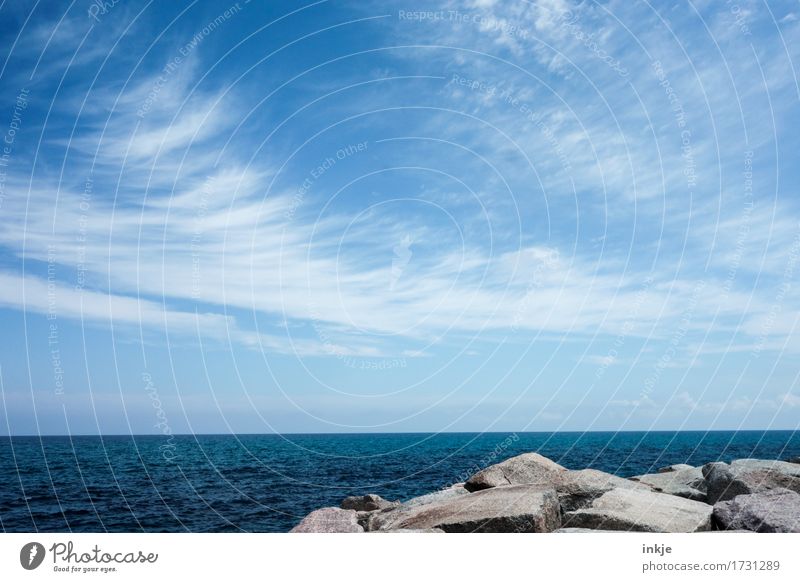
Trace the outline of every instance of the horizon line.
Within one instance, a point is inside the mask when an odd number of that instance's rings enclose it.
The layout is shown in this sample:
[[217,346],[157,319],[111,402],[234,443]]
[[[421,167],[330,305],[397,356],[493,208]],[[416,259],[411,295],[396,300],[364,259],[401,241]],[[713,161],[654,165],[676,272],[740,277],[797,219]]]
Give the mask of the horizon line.
[[385,432],[272,432],[206,433],[202,432],[194,433],[174,433],[170,434],[154,433],[92,433],[22,434],[2,434],[0,438],[30,438],[77,437],[161,437],[238,436],[351,436],[386,435],[419,435],[496,434],[587,434],[610,433],[678,433],[755,432],[800,432],[800,427],[792,428],[759,428],[737,429],[660,429],[656,430],[640,429],[610,430],[566,430],[544,431],[521,431],[517,430],[497,431],[407,431]]

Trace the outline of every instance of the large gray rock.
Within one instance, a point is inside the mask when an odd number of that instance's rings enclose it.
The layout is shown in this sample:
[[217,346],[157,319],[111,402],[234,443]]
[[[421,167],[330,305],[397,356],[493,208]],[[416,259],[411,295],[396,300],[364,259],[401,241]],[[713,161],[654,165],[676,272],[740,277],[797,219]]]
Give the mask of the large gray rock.
[[360,533],[364,531],[363,527],[357,523],[357,512],[353,510],[346,510],[334,507],[328,507],[313,511],[309,514],[296,526],[289,533]]
[[591,506],[567,513],[564,517],[564,527],[653,532],[688,532],[705,531],[711,529],[712,506],[675,496],[648,491],[616,488],[606,493],[594,501]]
[[507,460],[499,464],[489,467],[478,473],[465,483],[465,487],[471,491],[481,490],[492,487],[523,484],[536,485],[542,488],[554,488],[558,494],[560,502],[564,511],[571,511],[583,507],[610,490],[616,488],[649,490],[649,487],[594,469],[571,471],[536,453],[528,453]]
[[368,533],[446,533],[442,530],[437,528],[433,528],[429,529],[402,529],[380,530],[371,531]]
[[576,471],[560,471],[553,475],[552,486],[556,489],[563,511],[572,511],[589,505],[597,498],[611,490],[617,488],[648,491],[650,487],[607,473],[592,469],[585,469]]
[[800,465],[781,461],[774,461],[751,459],[734,460],[730,465],[720,462],[710,463],[702,467],[702,471],[707,484],[707,501],[711,504],[732,499],[739,495],[751,494],[781,488],[800,492]]
[[451,499],[470,493],[462,486],[452,486],[449,488],[437,491],[413,498],[401,504],[403,508],[415,507],[441,501],[451,500]]
[[550,483],[554,475],[567,469],[552,461],[536,453],[526,453],[508,459],[498,464],[487,467],[474,475],[466,481],[465,488],[472,492],[499,486],[525,484],[536,484],[545,485]]
[[365,531],[377,531],[381,520],[372,519],[377,515],[395,509],[399,509],[406,511],[416,508],[437,503],[447,502],[461,496],[467,495],[470,493],[463,487],[463,483],[459,483],[450,486],[450,487],[410,499],[393,507],[375,512],[359,512],[359,523],[364,527]]
[[565,527],[554,531],[553,533],[624,533],[619,530],[606,530],[583,528]]
[[784,489],[775,489],[764,492],[740,495],[732,500],[720,502],[714,505],[713,512],[714,517],[721,529],[730,530],[744,529],[762,533],[777,532],[786,533],[791,532],[800,533],[800,495],[796,492]]
[[449,533],[484,532],[510,532],[517,533],[553,531],[561,526],[560,506],[555,490],[529,485],[518,485],[493,488],[465,495],[456,495],[433,502],[408,506],[404,504],[397,508],[375,513],[370,517],[369,530],[414,529],[440,529]]
[[641,475],[631,478],[631,480],[650,486],[654,491],[661,492],[698,501],[705,502],[707,498],[706,487],[706,482],[701,468],[695,468],[687,465],[688,468],[678,469],[669,472]]
[[470,493],[464,488],[462,482],[451,486],[447,488],[410,499],[398,505],[391,507],[386,510],[382,510],[370,512],[358,512],[358,522],[367,532],[372,531],[378,527],[373,521],[373,517],[385,511],[389,511],[396,508],[399,508],[405,511],[410,509],[441,502],[445,502]]
[[339,506],[343,509],[348,509],[358,511],[373,511],[387,509],[399,505],[399,502],[390,502],[375,494],[368,494],[361,496],[351,496],[344,499]]

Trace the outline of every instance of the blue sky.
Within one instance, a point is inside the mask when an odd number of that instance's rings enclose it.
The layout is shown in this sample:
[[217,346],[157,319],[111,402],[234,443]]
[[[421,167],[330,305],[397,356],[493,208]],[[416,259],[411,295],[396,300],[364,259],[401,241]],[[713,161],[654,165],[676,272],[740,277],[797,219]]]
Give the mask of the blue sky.
[[0,219],[0,434],[493,430],[793,429],[800,423],[800,334],[797,329],[800,300],[799,100],[800,6],[795,2],[450,2],[119,2],[3,3],[0,9],[0,130],[3,134]]

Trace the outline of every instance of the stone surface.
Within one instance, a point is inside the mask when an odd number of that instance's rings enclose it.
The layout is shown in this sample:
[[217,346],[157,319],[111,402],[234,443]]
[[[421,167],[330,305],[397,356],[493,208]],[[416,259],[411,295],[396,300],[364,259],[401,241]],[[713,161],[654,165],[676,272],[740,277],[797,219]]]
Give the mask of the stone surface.
[[564,527],[653,532],[688,532],[705,531],[711,529],[712,506],[679,497],[656,492],[616,488],[606,493],[594,501],[590,507],[566,513],[564,519]]
[[765,492],[741,495],[729,501],[722,501],[716,504],[713,509],[714,518],[721,529],[729,530],[744,529],[760,533],[777,532],[786,533],[791,532],[800,533],[800,494],[786,489],[774,489]]
[[[414,508],[439,502],[443,502],[454,499],[460,496],[470,494],[461,484],[456,484],[447,488],[420,496],[413,498],[394,507],[405,511]],[[358,522],[368,533],[378,526],[373,524],[373,517],[383,512],[382,510],[377,512],[359,512],[358,518]],[[390,511],[394,508],[389,508],[385,511]]]
[[456,487],[452,487],[413,498],[401,504],[402,507],[414,507],[441,501],[452,499],[470,493],[463,487]]
[[[707,498],[706,487],[706,482],[701,468],[695,468],[687,465],[688,468],[679,469],[668,472],[640,475],[630,479],[650,486],[654,491],[661,492],[698,501],[705,502]],[[677,464],[672,467],[679,467]]]
[[517,533],[554,531],[561,525],[560,508],[556,491],[531,485],[517,485],[492,488],[465,495],[456,495],[429,503],[408,506],[404,504],[397,508],[373,514],[369,522],[369,530],[408,529],[424,529],[437,528],[449,533],[484,532],[508,532]]
[[472,492],[499,486],[525,484],[549,484],[555,474],[566,470],[565,468],[551,460],[536,453],[526,453],[508,459],[498,464],[490,466],[477,473],[465,482],[465,488]]
[[357,511],[356,514],[357,523],[366,531],[368,531],[368,522],[370,517],[375,511]]
[[710,463],[700,468],[679,464],[661,468],[655,473],[625,479],[593,469],[571,471],[536,453],[527,453],[486,468],[467,481],[401,503],[388,501],[377,495],[352,496],[342,500],[341,508],[327,507],[311,512],[291,532],[361,532],[366,531],[414,533],[477,532],[540,532],[581,533],[611,531],[680,532],[800,532],[800,457],[783,461],[740,459],[729,463]]
[[624,533],[619,530],[610,530],[592,529],[586,528],[564,527],[556,530],[552,533]]
[[360,496],[351,496],[344,499],[340,504],[340,508],[358,511],[372,511],[386,509],[399,505],[399,502],[390,502],[377,495],[371,494]]
[[669,466],[663,467],[658,469],[658,473],[666,473],[684,470],[689,469],[694,469],[694,467],[690,465],[686,464],[675,464]]
[[552,479],[552,485],[556,489],[563,511],[572,511],[589,505],[598,497],[615,488],[649,490],[647,486],[594,469],[585,469],[576,471],[564,471],[556,473]]
[[376,530],[368,533],[445,533],[442,529],[434,528],[428,529],[402,529],[380,530]]
[[363,527],[357,523],[357,512],[353,510],[346,510],[334,507],[328,507],[313,511],[309,514],[296,526],[291,531],[291,533],[359,533],[364,531]]
[[732,499],[739,495],[756,493],[779,488],[800,492],[800,465],[781,461],[771,461],[751,459],[734,460],[730,465],[721,462],[711,463],[703,466],[702,470],[707,486],[707,501],[711,504]]

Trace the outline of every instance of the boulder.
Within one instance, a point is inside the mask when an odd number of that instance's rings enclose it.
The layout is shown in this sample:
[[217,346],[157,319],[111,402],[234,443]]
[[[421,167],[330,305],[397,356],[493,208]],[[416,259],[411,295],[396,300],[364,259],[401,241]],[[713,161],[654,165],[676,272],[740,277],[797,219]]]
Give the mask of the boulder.
[[471,491],[483,490],[492,487],[523,484],[536,485],[542,488],[554,488],[558,494],[560,502],[564,511],[571,511],[587,505],[611,489],[617,488],[649,490],[649,487],[594,469],[571,471],[536,453],[528,453],[507,460],[499,464],[489,467],[478,473],[465,483],[465,488]]
[[650,490],[647,486],[607,473],[592,469],[585,469],[576,471],[565,471],[557,472],[551,483],[556,490],[563,511],[573,511],[589,505],[597,498],[609,491],[616,488]]
[[358,523],[367,531],[372,531],[378,526],[373,524],[373,516],[397,508],[401,508],[405,510],[439,502],[444,502],[469,493],[461,484],[457,484],[444,489],[413,498],[405,502],[393,506],[385,510],[381,510],[374,512],[358,512]]
[[370,516],[375,512],[373,511],[356,511],[356,515],[357,523],[366,531],[368,531],[368,524]]
[[508,459],[498,464],[490,466],[477,473],[467,480],[464,486],[468,491],[472,492],[499,486],[525,484],[549,484],[555,474],[566,470],[564,467],[536,453],[526,453]]
[[406,508],[419,506],[441,501],[449,500],[459,496],[468,494],[469,493],[463,486],[461,487],[452,486],[452,487],[413,498],[399,505]]
[[714,505],[713,510],[714,518],[721,529],[728,530],[744,529],[756,532],[767,533],[777,532],[782,533],[800,533],[800,494],[786,489],[773,489],[764,492],[739,495],[730,501],[722,501]]
[[442,530],[437,528],[431,528],[429,529],[402,529],[380,530],[376,530],[368,533],[446,533]]
[[357,512],[353,510],[346,510],[334,507],[327,507],[316,510],[307,515],[301,522],[290,531],[290,533],[359,533],[364,531],[363,527],[357,523]]
[[564,519],[564,527],[668,533],[667,532],[687,532],[705,531],[711,529],[712,506],[680,497],[649,491],[617,488],[611,490],[592,502],[591,506],[566,513]]
[[408,506],[404,504],[399,507],[373,514],[369,522],[369,530],[418,529],[440,529],[449,533],[484,532],[510,532],[517,533],[553,531],[561,526],[560,508],[556,491],[532,485],[516,485],[488,489],[464,495],[456,495],[433,502]]
[[706,484],[701,467],[695,468],[687,465],[688,468],[674,470],[669,472],[661,472],[654,474],[639,475],[630,479],[647,485],[655,491],[703,502],[707,500]]
[[668,473],[672,472],[685,470],[694,468],[693,466],[686,464],[676,464],[664,467],[658,469],[658,473]]
[[567,527],[563,527],[556,530],[552,533],[624,533],[619,530],[607,530],[595,529],[583,528]]
[[373,511],[385,509],[399,505],[399,502],[390,502],[377,495],[371,494],[360,496],[351,496],[344,499],[340,504],[340,508],[358,511]]
[[730,465],[720,462],[710,463],[703,466],[702,470],[707,486],[707,501],[711,504],[732,499],[739,495],[751,494],[781,488],[800,493],[800,465],[781,461],[774,461],[751,459],[734,460]]

